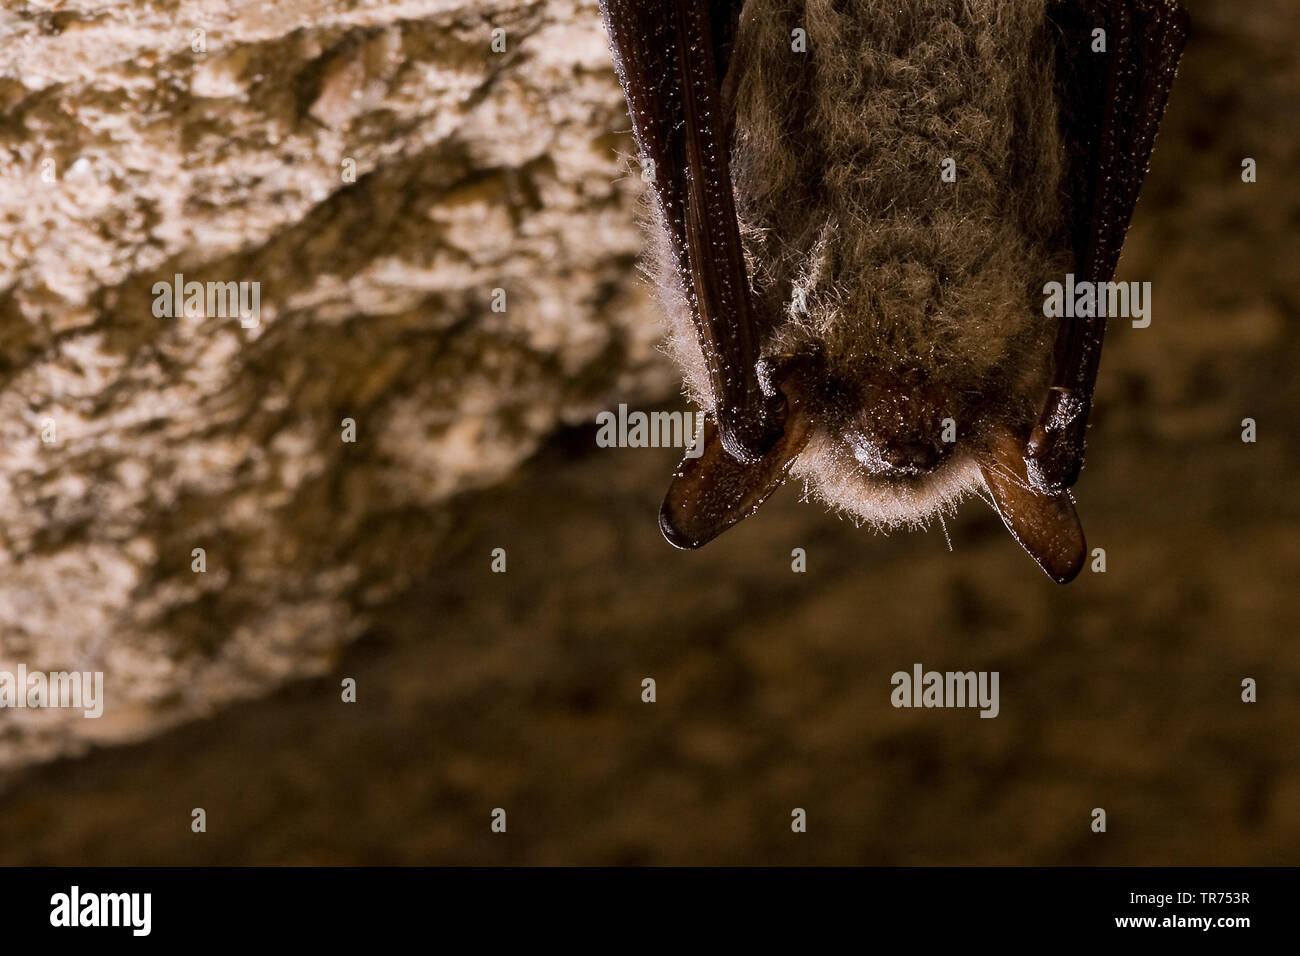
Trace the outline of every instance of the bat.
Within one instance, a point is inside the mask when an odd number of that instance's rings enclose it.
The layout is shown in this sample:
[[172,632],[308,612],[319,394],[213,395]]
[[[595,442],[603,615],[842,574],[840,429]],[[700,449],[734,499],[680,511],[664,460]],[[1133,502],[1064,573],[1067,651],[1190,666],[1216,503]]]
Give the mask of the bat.
[[676,548],[698,548],[755,511],[786,479],[795,478],[832,509],[875,528],[922,527],[972,493],[988,499],[1015,540],[1053,580],[1066,584],[1082,569],[1087,545],[1070,490],[1080,473],[1106,318],[1047,318],[1042,292],[1053,276],[1106,284],[1113,276],[1189,27],[1176,0],[603,0],[602,13],[649,186],[651,273],[668,317],[668,347],[682,369],[687,392],[707,416],[702,454],[683,460],[660,510],[660,529]]

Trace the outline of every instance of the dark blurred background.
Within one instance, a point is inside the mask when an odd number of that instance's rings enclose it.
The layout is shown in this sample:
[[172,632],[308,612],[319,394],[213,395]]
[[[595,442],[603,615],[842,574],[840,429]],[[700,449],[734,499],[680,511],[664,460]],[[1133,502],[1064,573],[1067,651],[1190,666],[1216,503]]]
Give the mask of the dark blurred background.
[[[783,489],[760,513],[696,554],[673,551],[654,523],[677,451],[596,448],[592,425],[566,426],[500,484],[456,496],[420,579],[370,612],[368,628],[323,673],[145,740],[11,771],[0,794],[0,861],[11,864],[527,863],[532,864],[1300,864],[1300,660],[1293,621],[1300,543],[1297,401],[1300,113],[1300,22],[1290,1],[1187,0],[1194,27],[1117,278],[1154,282],[1151,328],[1112,327],[1101,372],[1087,464],[1075,493],[1090,546],[1105,548],[1107,569],[1060,588],[1041,575],[981,501],[967,501],[948,531],[874,536]],[[937,670],[999,670],[1002,713],[989,721],[968,710],[894,710],[889,676],[918,662]],[[340,702],[342,678],[357,679],[358,703]],[[207,833],[189,831],[192,807],[206,808]],[[489,832],[495,807],[508,811],[508,833]],[[1258,161],[1258,183],[1241,182],[1242,158]],[[791,549],[807,550],[807,573],[791,573]],[[791,833],[792,808],[807,810],[807,833]],[[495,547],[507,549],[508,573],[490,572]],[[1241,702],[1241,681],[1258,681],[1258,703]],[[641,702],[642,678],[657,681],[657,703]],[[1258,442],[1242,443],[1244,417],[1258,422]],[[1107,832],[1089,830],[1095,807],[1107,811]]]

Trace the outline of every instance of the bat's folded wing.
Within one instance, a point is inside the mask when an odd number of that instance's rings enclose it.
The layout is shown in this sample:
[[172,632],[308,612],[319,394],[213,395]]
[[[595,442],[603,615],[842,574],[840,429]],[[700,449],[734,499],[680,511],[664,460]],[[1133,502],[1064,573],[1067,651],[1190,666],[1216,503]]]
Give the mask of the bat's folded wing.
[[[1048,17],[1057,42],[1056,87],[1061,129],[1068,160],[1065,181],[1069,239],[1074,249],[1076,281],[1111,282],[1144,177],[1188,30],[1187,16],[1175,0],[1052,0]],[[1105,318],[1063,318],[1056,343],[1054,384],[1028,444],[1028,476],[1042,490],[1056,491],[1073,485],[1083,464],[1085,434],[1105,329]]]
[[691,302],[693,322],[707,366],[721,441],[727,452],[742,463],[760,460],[781,434],[780,401],[763,394],[756,373],[762,333],[750,294],[730,178],[727,107],[722,90],[727,54],[735,31],[740,4],[729,0],[667,0],[661,4],[637,0],[602,0],[601,6],[643,161],[651,164],[653,191],[672,243],[682,287]]

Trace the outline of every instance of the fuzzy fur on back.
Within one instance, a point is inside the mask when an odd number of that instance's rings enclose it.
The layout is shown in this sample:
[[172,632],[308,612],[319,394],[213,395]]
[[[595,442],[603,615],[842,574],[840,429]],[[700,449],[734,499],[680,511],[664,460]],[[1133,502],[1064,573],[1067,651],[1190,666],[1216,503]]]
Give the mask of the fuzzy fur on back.
[[[748,0],[731,64],[739,73],[732,164],[733,185],[756,306],[768,323],[763,348],[766,357],[797,354],[819,344],[831,377],[849,383],[900,370],[919,374],[949,397],[959,436],[957,451],[940,469],[910,481],[864,475],[835,430],[854,413],[853,408],[821,407],[813,437],[791,470],[831,505],[873,525],[917,524],[981,484],[971,453],[994,420],[1027,429],[1045,397],[1055,326],[1042,316],[1042,285],[1070,263],[1060,210],[1061,158],[1044,0]],[[714,411],[704,359],[664,236],[655,243],[659,284],[670,319],[670,349],[684,371],[688,394],[707,411]],[[807,53],[792,52],[792,30],[807,32]],[[941,182],[941,163],[956,161],[956,183]]]

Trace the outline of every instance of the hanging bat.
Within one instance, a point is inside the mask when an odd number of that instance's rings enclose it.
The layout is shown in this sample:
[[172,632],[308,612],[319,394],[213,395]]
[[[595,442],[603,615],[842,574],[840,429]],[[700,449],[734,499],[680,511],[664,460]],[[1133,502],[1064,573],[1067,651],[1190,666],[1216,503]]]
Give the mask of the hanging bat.
[[875,527],[922,526],[970,493],[986,495],[1017,542],[1054,581],[1071,581],[1085,561],[1085,539],[1069,489],[1078,477],[1105,326],[1104,318],[1045,318],[1043,289],[1051,278],[1111,281],[1188,30],[1184,10],[1170,0],[600,0],[651,194],[653,272],[669,319],[669,342],[691,396],[708,415],[702,455],[684,460],[659,513],[662,533],[677,548],[697,548],[756,510],[787,477],[794,477],[834,509]]

